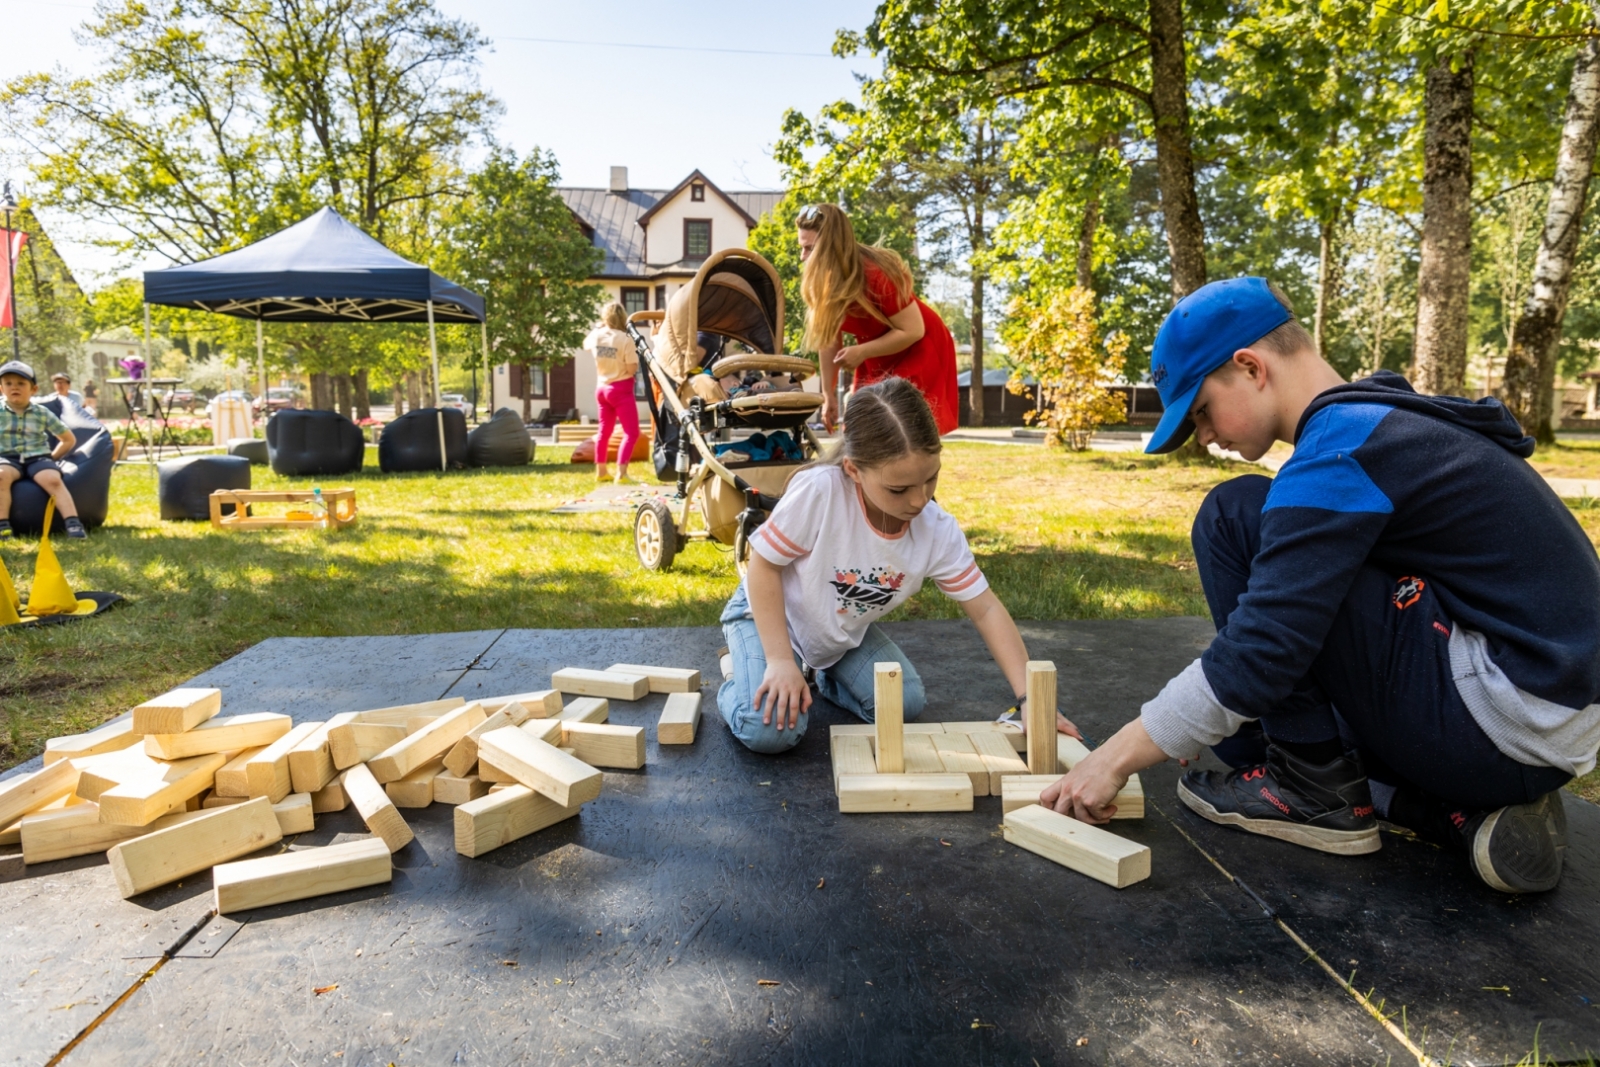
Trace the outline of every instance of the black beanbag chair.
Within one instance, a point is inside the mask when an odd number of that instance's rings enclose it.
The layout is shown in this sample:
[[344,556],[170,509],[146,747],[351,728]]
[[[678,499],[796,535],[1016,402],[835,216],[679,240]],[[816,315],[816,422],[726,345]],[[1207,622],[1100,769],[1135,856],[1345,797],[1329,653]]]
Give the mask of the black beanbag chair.
[[[158,464],[158,498],[161,520],[210,520],[210,493],[216,489],[249,489],[251,485],[251,463],[242,456],[203,455],[164,461]],[[223,513],[233,513],[233,505],[226,505]]]
[[228,456],[242,456],[254,465],[268,465],[270,457],[267,440],[260,438],[233,438],[228,440],[226,445]]
[[[104,524],[109,510],[109,486],[114,463],[115,448],[110,432],[81,406],[59,397],[54,397],[42,404],[59,416],[78,440],[74,450],[60,462],[64,483],[72,495],[80,518],[86,527],[98,527]],[[41,533],[48,495],[30,481],[13,484],[10,522],[18,534],[36,535]],[[65,532],[64,520],[57,510],[52,525],[53,532]]]
[[292,476],[332,475],[358,472],[363,466],[365,445],[361,431],[350,419],[334,411],[283,409],[274,414],[265,425],[270,468],[279,475]]
[[534,455],[535,445],[519,414],[509,408],[501,408],[487,421],[474,428],[467,436],[467,462],[472,467],[519,466],[531,463]]
[[[420,408],[408,412],[386,425],[379,440],[379,467],[384,472],[440,471],[440,460],[438,419],[441,409]],[[467,464],[467,436],[465,416],[460,410],[453,408],[442,409],[447,462],[450,468],[459,469]]]

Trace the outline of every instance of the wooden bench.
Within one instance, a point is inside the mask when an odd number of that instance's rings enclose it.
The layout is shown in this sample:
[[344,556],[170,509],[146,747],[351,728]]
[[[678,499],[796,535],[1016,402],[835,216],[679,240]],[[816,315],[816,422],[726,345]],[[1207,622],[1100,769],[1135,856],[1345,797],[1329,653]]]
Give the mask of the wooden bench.
[[[303,528],[339,528],[354,523],[357,514],[356,494],[353,486],[321,490],[322,508],[316,506],[316,494],[309,490],[286,491],[242,490],[216,489],[209,498],[211,525],[216,529]],[[297,514],[294,510],[282,516],[258,516],[250,513],[253,506],[262,503],[286,503],[311,505]],[[233,514],[224,516],[221,509],[228,504],[234,505]]]

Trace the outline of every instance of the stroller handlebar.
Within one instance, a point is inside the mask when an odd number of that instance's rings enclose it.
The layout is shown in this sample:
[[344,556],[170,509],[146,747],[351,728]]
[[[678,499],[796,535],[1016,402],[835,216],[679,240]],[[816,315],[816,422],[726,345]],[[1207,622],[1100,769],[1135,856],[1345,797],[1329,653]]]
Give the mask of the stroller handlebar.
[[630,314],[627,320],[629,324],[638,324],[646,322],[659,322],[664,320],[665,312],[661,310],[641,310]]

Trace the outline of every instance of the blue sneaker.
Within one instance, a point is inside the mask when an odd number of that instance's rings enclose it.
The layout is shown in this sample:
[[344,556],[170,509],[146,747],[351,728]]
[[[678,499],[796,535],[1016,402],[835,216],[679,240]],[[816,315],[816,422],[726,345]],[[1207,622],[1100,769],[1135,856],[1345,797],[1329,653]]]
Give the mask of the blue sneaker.
[[78,517],[76,516],[65,519],[65,523],[66,533],[69,538],[76,539],[86,539],[87,535],[86,530],[81,521]]

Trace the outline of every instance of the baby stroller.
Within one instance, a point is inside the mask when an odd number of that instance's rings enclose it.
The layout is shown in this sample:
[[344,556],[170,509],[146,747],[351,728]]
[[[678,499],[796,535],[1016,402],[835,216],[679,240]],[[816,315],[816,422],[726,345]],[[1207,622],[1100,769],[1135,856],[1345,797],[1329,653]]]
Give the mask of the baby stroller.
[[[742,248],[729,248],[710,256],[690,283],[674,294],[665,311],[635,311],[627,326],[651,383],[648,400],[655,431],[653,457],[658,481],[676,483],[671,498],[657,497],[638,506],[633,539],[639,560],[649,570],[666,570],[690,540],[709,540],[732,546],[738,571],[745,572],[751,534],[769,516],[793,472],[819,455],[820,445],[807,423],[824,403],[821,394],[802,391],[768,391],[729,398],[717,379],[758,372],[796,384],[817,373],[810,360],[777,354],[783,340],[784,296],[778,273],[761,255]],[[784,455],[760,459],[769,451],[757,438],[735,458],[734,432],[759,431],[791,446]],[[697,338],[704,334],[736,342],[751,351],[708,360]],[[643,332],[646,322],[658,324],[652,337]]]

